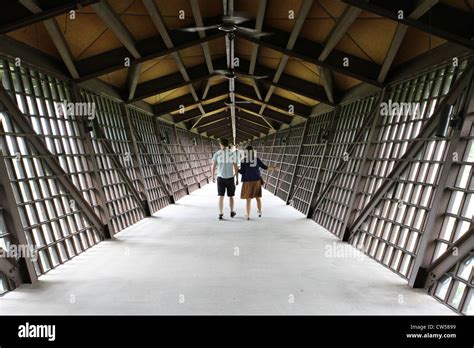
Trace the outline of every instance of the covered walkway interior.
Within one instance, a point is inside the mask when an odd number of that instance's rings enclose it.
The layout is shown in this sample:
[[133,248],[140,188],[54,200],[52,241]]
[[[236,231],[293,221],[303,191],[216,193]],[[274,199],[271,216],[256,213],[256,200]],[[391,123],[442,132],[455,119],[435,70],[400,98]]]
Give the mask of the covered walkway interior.
[[215,187],[211,183],[119,233],[114,241],[104,241],[43,276],[33,285],[25,284],[4,296],[0,302],[0,314],[259,314],[277,314],[420,315],[455,314],[421,289],[411,289],[402,278],[361,253],[348,244],[339,242],[336,237],[269,192],[264,192],[264,216],[247,221],[243,217],[244,203],[237,199],[237,218],[217,221]]

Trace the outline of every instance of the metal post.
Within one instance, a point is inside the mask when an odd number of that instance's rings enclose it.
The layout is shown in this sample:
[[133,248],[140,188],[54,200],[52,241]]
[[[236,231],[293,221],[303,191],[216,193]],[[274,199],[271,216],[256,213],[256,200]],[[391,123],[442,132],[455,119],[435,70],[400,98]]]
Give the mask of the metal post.
[[[11,185],[3,153],[5,150],[6,143],[5,138],[2,134],[0,141],[1,146],[0,153],[0,207],[1,208],[6,231],[10,236],[9,240],[13,245],[24,246],[29,245],[23,227],[16,203],[15,197]],[[9,280],[10,287],[14,288],[18,287],[21,283],[34,283],[38,280],[31,257],[22,257],[17,260],[10,257],[2,257],[0,260],[0,269]]]
[[[88,166],[91,170],[91,178],[94,184],[94,187],[98,194],[99,205],[103,216],[104,229],[104,233],[107,239],[113,239],[113,233],[114,233],[110,215],[107,205],[107,200],[102,185],[99,172],[99,168],[95,156],[95,152],[91,137],[89,136],[88,131],[87,121],[85,118],[81,118],[78,122],[78,127],[79,133],[83,141],[85,152],[85,156]],[[80,93],[74,83],[72,86],[73,98],[78,102],[81,100]]]
[[356,179],[354,185],[354,189],[351,195],[348,206],[349,208],[344,219],[344,224],[342,228],[343,234],[341,238],[342,241],[347,242],[349,237],[349,235],[346,230],[348,225],[354,220],[357,207],[360,201],[363,188],[363,182],[361,179],[368,174],[371,164],[368,159],[374,156],[377,147],[375,143],[374,143],[378,134],[378,130],[382,122],[382,118],[377,110],[379,110],[379,106],[384,99],[386,90],[385,88],[380,91],[380,96],[374,101],[375,105],[374,110],[371,111],[375,113],[373,118],[369,116],[373,121],[367,138],[367,142]]
[[[280,169],[279,168],[277,179],[275,184],[274,195],[277,195],[279,182],[281,174],[281,167],[283,163],[284,158],[286,153],[287,144],[285,140],[285,145],[283,148],[283,153],[281,154]],[[287,139],[288,141],[291,132],[291,128],[289,128],[288,133]]]
[[294,170],[288,193],[286,204],[290,204],[291,198],[293,194],[294,186],[297,177],[298,171],[298,167],[300,163],[301,155],[304,143],[308,132],[310,120],[310,118],[306,119],[303,127],[303,131],[302,136],[297,155],[295,166],[295,170]]
[[[175,203],[174,191],[168,166],[165,159],[163,157],[162,144],[162,139],[159,139],[158,147],[159,151],[159,158],[164,172],[167,177],[168,185],[170,189],[169,196],[171,205]],[[159,118],[152,118],[154,131],[157,136],[157,137],[161,137],[161,135],[157,125],[158,119]]]
[[181,150],[188,161],[188,164],[191,171],[193,175],[193,178],[199,190],[201,187],[200,183],[197,179],[197,174],[196,176],[193,166],[192,168],[191,160],[188,155],[186,151],[179,138],[176,125],[172,125],[174,126],[174,130],[177,143],[180,146]]
[[137,144],[137,140],[135,134],[132,130],[133,126],[127,106],[123,103],[120,103],[120,107],[122,112],[122,116],[124,119],[124,123],[126,134],[131,144],[130,148],[132,160],[133,163],[133,158],[135,159],[138,170],[136,166],[133,166],[138,179],[141,183],[142,189],[143,189],[142,193],[146,199],[141,202],[144,208],[145,216],[151,216],[151,206],[150,201],[146,187],[145,176],[139,155],[139,150]]
[[[333,116],[331,122],[327,130],[329,133],[328,139],[324,142],[323,155],[321,159],[321,164],[317,170],[317,172],[313,187],[312,194],[308,211],[307,217],[311,219],[317,206],[318,198],[323,195],[319,195],[320,187],[321,186],[320,177],[321,169],[327,167],[328,160],[329,150],[330,149],[328,145],[332,140],[335,134],[335,130],[340,116],[340,106],[338,105],[332,110]],[[329,185],[329,181],[327,184]]]

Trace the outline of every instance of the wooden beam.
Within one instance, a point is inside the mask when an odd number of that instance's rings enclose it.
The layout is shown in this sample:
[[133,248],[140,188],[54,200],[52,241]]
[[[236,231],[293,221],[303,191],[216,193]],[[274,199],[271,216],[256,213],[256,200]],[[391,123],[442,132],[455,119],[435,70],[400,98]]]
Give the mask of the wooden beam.
[[[164,41],[167,48],[169,49],[175,47],[170,37],[163,20],[160,14],[157,6],[154,0],[142,0],[151,18],[157,29]],[[171,55],[174,59],[184,80],[188,82],[191,81],[187,71],[183,61],[179,52],[173,52]],[[197,102],[199,102],[199,98],[192,84],[189,84],[188,87],[193,98]],[[200,104],[197,109],[200,110],[202,115],[206,114]]]
[[109,73],[117,71],[125,68],[124,63],[125,59],[129,57],[131,66],[135,64],[143,63],[155,59],[160,58],[196,45],[223,37],[223,32],[215,32],[208,34],[206,38],[201,39],[194,33],[189,33],[177,30],[174,30],[169,33],[174,38],[175,46],[168,49],[160,36],[156,36],[135,42],[142,55],[140,59],[133,59],[127,49],[123,47],[118,48],[98,54],[94,56],[77,61],[76,63],[80,76],[79,82],[89,80],[103,75]]
[[203,126],[197,128],[199,134],[200,133],[207,132],[207,131],[218,128],[222,126],[230,126],[230,123],[228,117],[217,122],[215,122],[211,124]]
[[[293,117],[287,115],[279,112],[268,108],[264,110],[264,112],[260,115],[262,115],[267,118],[283,124],[291,124],[293,120]],[[251,113],[258,114],[260,110],[261,109],[259,105],[255,104],[239,104],[238,109],[239,109],[245,112],[249,112]]]
[[[277,51],[285,55],[305,61],[327,69],[334,73],[339,73],[381,88],[382,84],[377,81],[377,78],[380,67],[376,64],[338,50],[334,49],[323,62],[318,59],[319,55],[324,49],[324,45],[301,37],[298,38],[294,46],[291,50],[286,48],[285,43],[288,39],[288,33],[282,31],[272,27],[266,26],[262,29],[266,32],[272,32],[273,34],[269,36],[260,38],[259,40],[241,33],[236,34],[238,37],[250,42],[258,44],[262,47],[266,47]],[[342,64],[344,58],[348,58],[350,63],[348,67]]]
[[[266,9],[267,4],[267,0],[260,0],[259,3],[256,20],[255,29],[256,30],[261,32],[262,30]],[[253,42],[252,47],[252,51],[248,71],[249,75],[254,75],[258,55],[259,45]],[[252,80],[252,84],[255,92],[259,100],[262,100],[263,98],[257,83],[256,80]],[[256,39],[258,40],[258,36]]]
[[[377,80],[381,83],[383,83],[397,54],[405,36],[408,29],[407,25],[400,23],[398,24],[389,49],[387,53],[380,71]],[[408,17],[415,20],[424,15],[430,9],[437,4],[439,0],[422,0],[417,3],[415,10]]]
[[[77,70],[73,61],[72,55],[66,41],[64,36],[61,31],[55,18],[51,18],[43,21],[43,24],[50,35],[51,39],[59,53],[70,74],[73,79],[79,78],[79,74]],[[43,11],[38,4],[36,0],[19,0],[21,4],[34,14],[41,14]]]

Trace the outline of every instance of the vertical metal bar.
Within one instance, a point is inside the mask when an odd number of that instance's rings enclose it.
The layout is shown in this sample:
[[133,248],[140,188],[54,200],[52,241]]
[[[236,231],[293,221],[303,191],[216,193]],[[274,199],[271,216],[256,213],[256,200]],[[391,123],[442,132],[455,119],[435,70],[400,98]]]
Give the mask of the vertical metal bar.
[[132,122],[128,108],[125,103],[120,103],[120,107],[122,115],[124,119],[124,123],[126,134],[131,144],[130,148],[132,163],[134,158],[137,163],[133,167],[136,174],[143,190],[142,192],[145,198],[142,204],[144,208],[145,216],[151,216],[151,208],[150,199],[146,187],[145,176],[141,162],[139,151],[137,144],[137,140],[135,136],[135,132],[132,131],[133,126]]
[[162,157],[164,156],[162,149],[162,145],[163,139],[161,139],[161,135],[160,131],[158,127],[158,120],[157,116],[152,118],[153,127],[154,131],[157,136],[159,142],[158,145],[159,157],[160,163],[163,169],[164,174],[166,175],[168,184],[170,189],[170,200],[171,204],[174,204],[176,200],[170,173],[169,171],[169,167],[166,161],[166,158]]
[[176,125],[173,125],[174,130],[177,143],[186,158],[188,162],[188,165],[193,175],[193,180],[194,178],[195,184],[199,187],[197,188],[201,188],[200,182],[197,180],[197,176],[195,172],[193,166],[192,168],[191,162],[192,162],[188,155],[188,154],[185,149],[180,140],[177,129]]
[[[275,145],[277,136],[277,134],[275,131],[271,149],[271,153],[269,155],[268,164],[271,164],[274,152]],[[264,186],[266,190],[268,183],[269,179],[269,175],[267,172],[267,174]]]
[[[187,180],[181,176],[181,171],[176,164],[175,157],[179,153],[174,153],[174,156],[173,155],[171,150],[169,146],[165,146],[165,148],[167,148],[170,158],[171,162],[173,165],[180,180],[184,185],[186,192],[187,196],[188,194],[189,196],[190,192],[188,185]],[[177,146],[179,146],[179,140],[177,134],[176,126],[177,125],[173,124],[173,130],[175,135],[175,139],[177,143]]]
[[[78,130],[86,153],[85,158],[88,164],[88,167],[92,170],[91,175],[92,182],[94,183],[94,187],[97,192],[99,200],[99,205],[101,209],[104,221],[104,231],[106,238],[113,239],[114,230],[111,221],[109,209],[108,210],[106,196],[101,181],[99,168],[96,160],[95,153],[91,138],[88,134],[89,127],[86,123],[86,118],[81,118],[78,122]],[[82,100],[80,92],[77,86],[73,82],[72,90],[74,102],[79,102]]]
[[374,119],[370,128],[364,153],[354,185],[354,190],[351,195],[348,206],[348,210],[344,219],[344,223],[341,231],[344,231],[341,240],[347,242],[350,234],[346,231],[348,224],[354,220],[355,211],[359,203],[363,189],[363,181],[361,180],[363,176],[368,174],[371,163],[367,159],[374,156],[377,146],[375,142],[378,135],[379,128],[382,122],[382,118],[379,111],[377,114],[378,107],[385,98],[385,88],[380,91],[380,97],[373,102],[376,103],[374,112],[376,113]]
[[[317,168],[316,178],[315,178],[310,200],[309,201],[309,207],[307,215],[308,218],[312,218],[316,206],[317,200],[320,196],[319,193],[321,185],[320,178],[321,169],[327,168],[328,158],[330,148],[328,145],[333,139],[336,133],[336,127],[338,123],[340,117],[340,112],[341,108],[338,104],[332,111],[333,116],[328,127],[327,131],[329,131],[329,136],[326,140],[323,147],[322,156],[318,170]],[[329,181],[327,184],[329,185]]]
[[281,153],[281,157],[280,164],[276,181],[274,191],[274,195],[277,195],[279,182],[281,174],[281,166],[282,168],[284,158],[286,153],[286,149],[288,145],[287,143],[290,136],[291,130],[291,128],[289,128],[288,133],[288,135],[285,141],[285,145],[283,148],[283,152]]
[[[25,246],[29,245],[21,220],[15,198],[9,178],[9,174],[5,162],[4,153],[7,154],[6,145],[7,147],[5,136],[1,134],[0,139],[1,150],[0,148],[0,207],[3,211],[3,217],[7,230],[10,235],[12,244]],[[34,283],[38,280],[36,273],[31,257],[21,257],[17,262],[18,268],[14,263],[5,273],[6,276],[14,276],[15,284],[16,287],[22,283]],[[3,128],[0,123],[0,132],[3,132]]]
[[299,166],[304,142],[305,142],[309,128],[310,118],[309,118],[305,120],[303,128],[301,140],[299,146],[296,160],[295,167],[288,192],[288,194],[286,202],[287,206],[290,202],[292,198],[294,187],[298,173]]

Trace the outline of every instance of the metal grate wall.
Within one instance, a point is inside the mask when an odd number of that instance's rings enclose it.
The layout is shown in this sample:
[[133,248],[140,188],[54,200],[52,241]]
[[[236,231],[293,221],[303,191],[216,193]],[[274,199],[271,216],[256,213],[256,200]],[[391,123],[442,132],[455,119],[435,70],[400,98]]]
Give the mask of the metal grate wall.
[[[112,235],[145,217],[147,204],[152,214],[170,203],[170,196],[177,200],[187,194],[188,186],[193,190],[197,187],[194,178],[201,184],[206,184],[210,175],[210,160],[213,150],[217,149],[214,141],[183,130],[177,130],[181,143],[176,140],[174,127],[141,110],[86,89],[77,89],[71,81],[62,80],[26,66],[19,67],[7,60],[0,60],[0,69],[4,88],[11,93],[13,104],[31,125],[34,134],[24,133],[4,105],[0,103],[0,143],[8,176],[1,181],[12,187],[23,229],[26,241],[39,257],[33,263],[36,274],[41,275],[76,256],[101,241],[103,237],[96,226],[103,227],[96,223],[101,220]],[[74,186],[97,217],[95,226],[73,198],[73,194],[62,184],[67,180]],[[70,113],[78,104],[82,104],[84,112],[92,104],[95,108],[91,114],[77,114],[77,110]],[[34,138],[45,144],[46,153],[39,153],[30,141]],[[49,167],[49,159],[57,161],[64,174],[60,174]],[[0,244],[8,240],[8,235],[0,234]]]
[[[418,141],[423,142],[423,148],[413,159],[407,159],[410,163],[401,175],[395,179],[395,183],[384,196],[357,230],[351,243],[361,248],[370,256],[403,277],[409,278],[420,238],[425,229],[427,219],[431,209],[433,195],[438,185],[438,177],[444,161],[448,140],[436,139],[433,133]],[[408,146],[418,135],[426,121],[430,118],[441,99],[446,95],[465,66],[465,62],[457,68],[450,64],[404,82],[389,87],[388,95],[391,102],[413,102],[419,105],[419,113],[400,112],[391,116],[383,116],[376,143],[374,156],[369,158],[370,166],[368,175],[362,179],[364,183],[363,196],[357,208],[360,213],[373,194],[380,186],[384,177],[388,176],[395,164],[405,153]]]
[[[370,125],[365,122],[370,115],[376,97],[371,97],[340,105],[335,111],[335,124],[332,130],[333,134],[328,134],[327,152],[322,162],[321,171],[318,179],[320,183],[318,199],[321,198],[321,202],[315,209],[312,217],[315,221],[340,237],[344,230],[345,218],[350,208],[350,204],[360,163],[363,157],[368,138]],[[359,140],[355,138],[358,132],[363,133]],[[341,171],[340,164],[345,161],[345,167]],[[319,195],[326,190],[324,197]],[[338,177],[333,181],[329,181],[334,177]]]
[[[20,111],[29,119],[36,134],[24,134],[15,124],[6,110],[1,108],[1,143],[7,169],[28,244],[34,248],[38,258],[34,265],[37,275],[43,274],[81,253],[100,241],[99,233],[86,218],[70,195],[61,184],[45,162],[45,156],[53,157],[58,160],[62,168],[95,211],[100,214],[97,202],[97,197],[90,175],[91,169],[85,160],[86,155],[79,130],[79,118],[66,115],[56,104],[71,97],[71,91],[67,83],[25,67],[17,67],[9,61],[1,60],[2,82],[15,100]],[[36,137],[45,143],[50,154],[41,156],[31,147],[29,141],[30,137]]]
[[[268,160],[264,163],[270,166],[276,166],[280,167],[283,159],[284,153],[286,146],[289,133],[289,130],[285,130],[275,134],[274,141],[272,147],[272,151]],[[266,183],[266,189],[273,193],[276,193],[278,179],[281,171],[281,167],[279,170],[270,171],[266,171],[267,178]]]
[[[267,189],[274,193],[342,239],[348,238],[350,242],[371,257],[409,281],[420,247],[420,240],[427,231],[429,218],[438,222],[429,224],[429,232],[436,236],[430,261],[431,265],[447,253],[460,238],[472,232],[474,208],[474,181],[472,172],[474,159],[474,128],[470,113],[464,121],[470,128],[459,138],[452,166],[446,168],[448,180],[440,183],[440,176],[448,156],[454,155],[448,151],[452,138],[435,138],[434,130],[428,134],[421,134],[426,123],[467,67],[467,59],[462,58],[457,65],[451,61],[390,85],[379,94],[337,106],[334,110],[309,118],[299,157],[295,149],[300,135],[286,129],[261,139],[254,140],[253,144],[260,152],[260,157],[270,163],[281,165],[280,173],[270,173],[267,177]],[[472,250],[438,281],[430,293],[454,310],[464,314],[472,313],[472,273],[466,269],[472,269]],[[436,191],[447,196],[437,214],[431,211]],[[381,113],[382,102],[409,106],[395,109],[388,116]],[[380,196],[380,200],[374,201],[374,194],[385,185],[389,188]],[[401,163],[403,168],[398,175],[391,178],[391,174]],[[410,156],[406,158],[405,153],[414,144],[418,145]],[[358,227],[353,231],[351,224],[356,221]],[[431,254],[422,250],[421,258]],[[456,109],[462,98],[458,96]],[[291,169],[296,158],[296,169]]]
[[304,125],[299,125],[297,126],[291,127],[286,139],[286,144],[284,145],[282,158],[279,164],[280,168],[278,172],[278,175],[276,191],[276,195],[283,200],[287,201],[289,194],[291,184],[296,168],[298,155],[303,135]]
[[328,130],[333,114],[332,110],[309,119],[307,135],[303,141],[299,163],[295,171],[296,178],[292,195],[290,197],[290,204],[305,215],[309,213],[310,206],[315,192],[319,176],[320,170],[326,147],[326,143],[323,139],[323,133]]
[[[169,194],[173,194],[170,187],[168,168],[164,165],[163,160],[162,152],[159,145],[161,140],[154,130],[155,117],[130,106],[129,111],[131,120],[134,128],[138,134],[138,138],[136,139],[140,163],[139,164],[142,169],[143,173],[145,187],[150,205],[151,211],[153,213],[169,204]],[[160,176],[161,180],[157,177],[157,173]]]
[[[131,143],[127,136],[124,116],[121,111],[119,103],[107,98],[86,90],[80,90],[84,101],[96,105],[96,114],[93,135],[93,141],[96,160],[98,164],[102,187],[104,191],[114,234],[137,222],[145,217],[140,198],[135,196],[131,188],[127,186],[127,177],[137,191],[142,191],[137,175],[138,166],[137,159],[132,156]],[[100,128],[102,134],[96,134]],[[106,147],[104,143],[108,143],[110,148]]]

